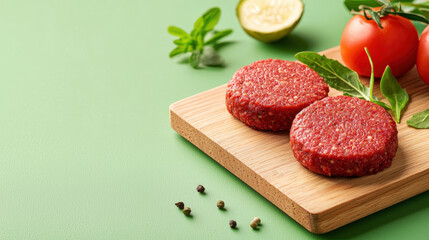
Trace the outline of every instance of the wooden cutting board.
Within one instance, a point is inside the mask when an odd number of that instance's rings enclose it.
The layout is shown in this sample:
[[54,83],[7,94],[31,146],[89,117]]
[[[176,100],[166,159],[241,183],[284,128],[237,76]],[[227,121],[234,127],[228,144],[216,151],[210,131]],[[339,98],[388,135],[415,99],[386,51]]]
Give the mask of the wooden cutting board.
[[[172,128],[258,192],[311,232],[318,233],[325,233],[423,192],[429,190],[429,129],[418,130],[407,126],[405,122],[413,114],[429,108],[429,88],[419,78],[415,68],[407,74],[398,80],[410,96],[410,101],[398,126],[399,136],[399,147],[391,166],[378,174],[357,178],[335,178],[318,175],[304,168],[294,158],[289,143],[289,136],[287,132],[279,133],[256,131],[246,126],[227,112],[225,105],[226,84],[179,101],[170,106],[170,119]],[[321,52],[328,57],[340,60],[339,48],[337,47]],[[375,95],[383,100],[377,82],[375,86]],[[329,96],[342,94],[331,88]],[[368,78],[361,79],[368,87]]]

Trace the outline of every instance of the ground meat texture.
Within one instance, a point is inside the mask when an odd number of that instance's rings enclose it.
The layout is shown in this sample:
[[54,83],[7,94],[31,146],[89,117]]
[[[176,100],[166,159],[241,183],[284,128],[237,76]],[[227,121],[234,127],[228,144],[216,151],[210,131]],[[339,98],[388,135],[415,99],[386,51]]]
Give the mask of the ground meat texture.
[[308,169],[317,173],[329,176],[362,176],[376,173],[390,166],[398,147],[397,129],[396,124],[389,113],[377,104],[361,99],[344,96],[329,97],[314,103],[300,112],[293,121],[290,133],[290,144],[295,158]]
[[298,112],[312,103],[327,96],[329,91],[329,87],[317,73],[306,66],[297,62],[293,62],[282,60],[268,59],[255,62],[238,70],[233,76],[228,85],[226,96],[226,105],[229,112],[235,117],[247,125],[258,130],[267,130],[276,131],[289,130],[293,120]]

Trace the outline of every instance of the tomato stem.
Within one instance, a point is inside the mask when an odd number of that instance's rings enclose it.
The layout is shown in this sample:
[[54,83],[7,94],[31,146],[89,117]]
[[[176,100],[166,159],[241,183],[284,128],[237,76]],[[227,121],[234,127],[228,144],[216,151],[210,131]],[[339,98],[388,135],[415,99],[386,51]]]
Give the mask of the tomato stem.
[[411,12],[406,12],[402,11],[402,6],[400,2],[395,5],[387,1],[386,3],[376,10],[373,8],[365,5],[361,5],[357,8],[361,11],[352,10],[351,13],[355,15],[360,15],[364,17],[368,20],[374,20],[378,25],[382,30],[383,28],[381,22],[381,18],[390,15],[396,16],[397,15],[411,20],[418,21],[429,24],[429,19],[423,15]]

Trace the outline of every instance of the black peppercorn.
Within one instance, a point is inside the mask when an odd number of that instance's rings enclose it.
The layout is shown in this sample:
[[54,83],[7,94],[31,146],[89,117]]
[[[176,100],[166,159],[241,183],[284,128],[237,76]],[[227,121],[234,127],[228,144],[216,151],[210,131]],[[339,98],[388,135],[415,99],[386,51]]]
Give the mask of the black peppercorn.
[[202,185],[198,185],[197,188],[196,188],[199,193],[204,193],[205,189]]
[[232,220],[230,220],[229,223],[230,227],[234,229],[235,229],[237,225],[236,221]]
[[185,214],[183,215],[189,216],[191,212],[191,209],[188,207],[184,207],[183,211],[181,211]]
[[250,223],[250,227],[254,229],[256,229],[258,226],[257,222],[253,221]]
[[174,204],[180,209],[184,209],[184,203],[182,202],[178,202]]
[[250,226],[251,228],[256,229],[261,222],[261,219],[258,217],[256,217],[251,221]]
[[224,209],[225,204],[224,201],[220,200],[217,202],[217,207],[220,209]]
[[251,221],[254,222],[258,225],[261,223],[261,219],[258,217],[256,217]]

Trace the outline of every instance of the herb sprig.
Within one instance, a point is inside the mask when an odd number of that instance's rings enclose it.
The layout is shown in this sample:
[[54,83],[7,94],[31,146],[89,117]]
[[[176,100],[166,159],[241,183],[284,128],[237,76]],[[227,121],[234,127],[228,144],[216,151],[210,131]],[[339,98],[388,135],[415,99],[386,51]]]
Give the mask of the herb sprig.
[[427,109],[419,113],[414,114],[411,119],[408,120],[407,123],[409,126],[420,129],[429,129],[429,109]]
[[367,49],[365,48],[367,54],[370,62],[371,67],[370,88],[366,87],[360,80],[358,74],[354,71],[346,67],[337,61],[318,54],[313,52],[301,52],[295,55],[295,58],[317,72],[325,81],[329,86],[343,92],[343,95],[361,98],[375,103],[381,106],[387,110],[391,110],[397,123],[399,123],[401,118],[401,112],[408,102],[409,97],[405,89],[401,87],[391,72],[390,67],[387,66],[380,82],[380,89],[382,94],[388,101],[390,105],[383,102],[373,95],[374,75],[372,60]]
[[[178,27],[174,26],[168,26],[168,33],[179,38],[172,42],[178,46],[169,53],[170,58],[182,54],[191,53],[190,60],[191,67],[198,68],[201,63],[208,66],[217,66],[222,65],[224,61],[210,45],[214,45],[221,39],[232,33],[232,29],[228,29],[221,31],[213,31],[219,20],[221,12],[219,8],[215,7],[205,12],[202,16],[198,18],[194,24],[193,30],[189,33]],[[211,37],[206,40],[205,37],[210,35],[207,33],[211,33]]]
[[390,68],[391,67],[387,66],[384,72],[380,81],[380,89],[383,96],[387,98],[387,99],[390,104],[390,108],[394,114],[395,118],[395,121],[399,123],[401,118],[401,112],[405,107],[409,100],[409,96],[406,91],[406,90],[401,87],[392,73]]
[[[398,15],[411,20],[418,21],[429,24],[429,1],[424,2],[418,1],[406,1],[401,2],[397,0],[387,1],[389,0],[344,0],[345,6],[350,10],[352,14],[360,15],[364,16],[367,20],[374,20],[378,24],[380,28],[383,28],[382,24],[380,19],[385,16],[390,15]],[[382,7],[377,10],[372,9],[375,7]],[[406,10],[402,8],[405,6]]]

